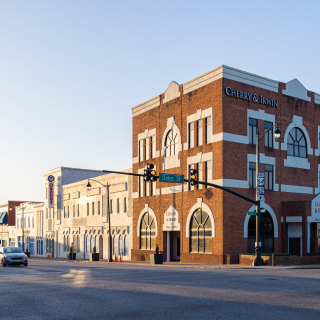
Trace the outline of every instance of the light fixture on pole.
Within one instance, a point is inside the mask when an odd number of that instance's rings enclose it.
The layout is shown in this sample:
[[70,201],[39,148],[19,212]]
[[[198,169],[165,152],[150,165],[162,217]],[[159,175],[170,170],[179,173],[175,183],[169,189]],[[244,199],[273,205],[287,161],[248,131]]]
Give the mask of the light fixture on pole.
[[86,186],[88,191],[92,190],[91,189],[91,185],[89,180],[92,180],[107,188],[107,215],[108,219],[109,239],[108,262],[112,262],[113,261],[112,256],[112,246],[111,227],[111,220],[109,202],[109,184],[105,185],[98,181],[93,179],[88,179],[88,182]]
[[277,127],[276,128],[273,133],[276,140],[278,140],[281,136],[281,131],[278,124],[277,124],[268,128],[260,138],[260,136],[258,127],[257,126],[256,137],[256,202],[257,200],[256,209],[256,231],[255,252],[255,258],[253,262],[254,267],[255,266],[259,266],[263,265],[263,261],[261,257],[261,249],[260,232],[259,227],[261,222],[260,221],[260,201],[258,193],[258,176],[260,172],[260,142],[261,140],[269,130],[275,127]]

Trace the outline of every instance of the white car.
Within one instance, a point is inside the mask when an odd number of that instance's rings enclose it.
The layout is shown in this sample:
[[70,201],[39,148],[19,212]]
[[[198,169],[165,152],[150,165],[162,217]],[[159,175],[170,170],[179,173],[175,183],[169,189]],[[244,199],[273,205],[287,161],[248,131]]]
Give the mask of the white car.
[[0,248],[0,262],[3,267],[7,265],[18,265],[22,264],[25,266],[29,265],[28,264],[28,259],[27,255],[23,253],[21,249],[17,247],[4,247]]

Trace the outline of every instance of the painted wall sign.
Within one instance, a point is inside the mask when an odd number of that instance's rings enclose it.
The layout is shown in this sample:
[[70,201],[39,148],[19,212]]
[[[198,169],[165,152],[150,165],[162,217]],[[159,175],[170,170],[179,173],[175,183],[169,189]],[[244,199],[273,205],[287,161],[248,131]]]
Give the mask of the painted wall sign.
[[50,175],[48,177],[48,208],[54,208],[54,176]]
[[309,215],[308,219],[308,222],[320,222],[320,194],[317,195],[317,196],[312,199],[311,204],[311,218]]
[[179,214],[177,210],[171,205],[167,211],[165,212],[164,217],[163,231],[180,231]]
[[257,96],[256,94],[252,94],[245,92],[239,90],[233,89],[230,87],[226,87],[225,89],[225,93],[229,96],[245,100],[250,101],[254,101],[252,102],[263,104],[268,106],[277,107],[278,107],[278,101],[268,98],[264,97],[261,95]]

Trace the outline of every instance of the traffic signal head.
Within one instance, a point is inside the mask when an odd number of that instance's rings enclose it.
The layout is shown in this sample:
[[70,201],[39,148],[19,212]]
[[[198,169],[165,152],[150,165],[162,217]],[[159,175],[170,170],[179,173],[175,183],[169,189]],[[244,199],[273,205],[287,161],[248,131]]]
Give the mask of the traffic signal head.
[[147,169],[151,170],[155,167],[154,166],[153,164],[147,164]]
[[146,169],[144,171],[144,181],[150,181],[151,175],[150,174],[150,170]]
[[189,183],[193,186],[197,184],[197,170],[195,169],[190,169],[190,180],[192,181]]
[[157,179],[156,174],[157,176],[157,172],[154,169],[153,171],[154,165],[152,164],[147,164],[147,169],[144,170],[144,181],[156,181]]
[[151,171],[151,176],[150,180],[153,181],[157,181],[158,176],[157,178],[157,172],[154,170]]

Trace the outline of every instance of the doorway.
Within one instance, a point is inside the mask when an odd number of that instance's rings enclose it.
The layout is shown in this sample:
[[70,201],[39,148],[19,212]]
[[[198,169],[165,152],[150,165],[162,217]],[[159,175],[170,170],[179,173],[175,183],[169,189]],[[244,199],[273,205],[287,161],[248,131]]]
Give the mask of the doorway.
[[180,232],[178,231],[174,231],[172,232],[173,244],[173,256],[172,254],[173,260],[180,260]]
[[289,254],[291,255],[300,256],[301,244],[301,238],[289,238]]

